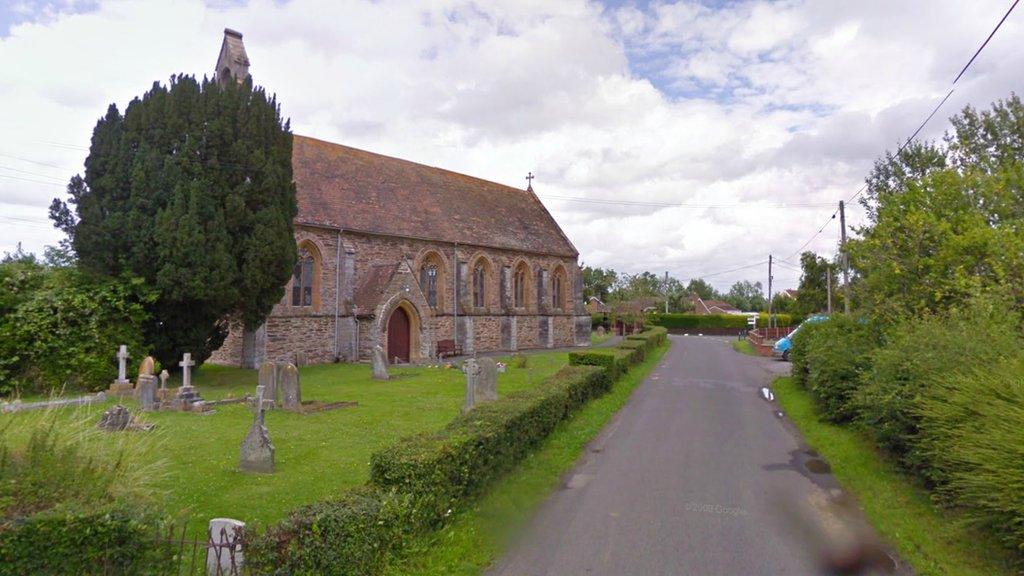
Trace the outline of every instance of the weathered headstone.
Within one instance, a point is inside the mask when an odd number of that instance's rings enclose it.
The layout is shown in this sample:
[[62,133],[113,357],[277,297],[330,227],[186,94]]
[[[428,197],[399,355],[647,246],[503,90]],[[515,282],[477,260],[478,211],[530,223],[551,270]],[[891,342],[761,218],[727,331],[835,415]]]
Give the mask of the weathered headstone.
[[130,356],[127,351],[127,345],[120,345],[117,355],[118,363],[118,374],[117,383],[124,383],[128,382],[127,375],[127,368],[126,364],[127,360]]
[[301,398],[299,372],[297,368],[293,364],[289,363],[282,368],[280,376],[280,381],[282,392],[284,409],[295,411],[301,410]]
[[476,404],[476,394],[477,380],[481,371],[479,364],[475,358],[469,358],[463,363],[462,370],[466,378],[465,400],[464,402],[463,413],[468,412],[474,408]]
[[104,412],[97,427],[103,430],[110,431],[121,431],[127,429],[131,423],[132,419],[131,415],[125,406],[118,404]]
[[387,362],[383,348],[380,344],[374,345],[372,357],[373,371],[372,378],[378,380],[389,380],[389,376],[387,368]]
[[257,386],[257,393],[255,405],[255,414],[253,423],[241,446],[240,453],[240,467],[244,472],[273,473],[275,469],[275,463],[274,459],[275,449],[270,439],[264,421],[265,416],[264,399],[265,390],[263,386]]
[[170,393],[167,387],[167,381],[170,377],[169,372],[165,369],[159,374],[160,386],[157,395],[158,398],[162,403],[171,399]]
[[475,396],[478,403],[492,402],[498,400],[497,387],[497,368],[495,360],[489,357],[484,357],[479,360],[479,364],[480,372],[476,380],[476,387]]
[[136,389],[141,410],[146,411],[156,410],[158,406],[157,401],[157,377],[151,374],[139,374]]
[[134,385],[127,379],[127,360],[130,356],[125,345],[120,345],[116,356],[118,360],[118,377],[110,386],[108,392],[115,395],[130,394]]
[[138,375],[153,375],[155,368],[155,360],[152,356],[148,356],[140,363],[138,371]]
[[184,353],[183,358],[179,365],[182,369],[182,385],[178,390],[170,406],[175,409],[189,411],[202,411],[206,409],[203,400],[198,392],[191,383],[191,375],[190,368],[196,364],[191,357],[191,353]]
[[243,563],[242,540],[245,523],[237,520],[226,518],[215,518],[210,520],[208,527],[209,533],[208,551],[206,560],[207,574],[215,575],[239,573]]
[[277,375],[277,367],[275,363],[270,361],[265,361],[260,367],[258,374],[258,386],[264,386],[264,395],[271,408],[277,407],[278,394]]
[[604,337],[606,333],[605,329],[603,325],[598,326],[598,327],[596,332],[599,337]]

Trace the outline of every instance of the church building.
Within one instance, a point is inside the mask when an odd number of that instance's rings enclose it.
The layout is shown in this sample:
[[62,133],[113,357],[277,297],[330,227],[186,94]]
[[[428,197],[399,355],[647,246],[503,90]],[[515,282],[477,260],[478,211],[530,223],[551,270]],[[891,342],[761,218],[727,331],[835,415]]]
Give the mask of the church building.
[[[591,322],[582,302],[582,277],[576,249],[532,190],[532,182],[523,190],[445,170],[295,134],[293,144],[293,175],[297,190],[298,214],[294,222],[298,258],[284,296],[260,329],[245,332],[240,323],[233,323],[226,341],[209,362],[254,367],[266,360],[311,363],[366,360],[379,345],[391,362],[413,362],[435,357],[438,353],[503,351],[589,345]],[[226,29],[215,73],[221,82],[248,78],[249,62],[240,33]]]

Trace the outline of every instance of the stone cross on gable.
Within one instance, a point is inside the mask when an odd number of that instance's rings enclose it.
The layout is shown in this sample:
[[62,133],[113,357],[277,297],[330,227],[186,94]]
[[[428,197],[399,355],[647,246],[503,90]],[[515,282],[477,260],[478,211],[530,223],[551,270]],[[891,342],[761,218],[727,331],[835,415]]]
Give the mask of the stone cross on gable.
[[531,170],[526,178],[528,181],[528,190],[532,190],[532,180],[536,177],[532,174]]
[[191,358],[191,353],[184,353],[183,358],[179,365],[182,369],[182,387],[191,387],[191,379],[190,368],[196,364]]
[[127,369],[126,364],[127,360],[130,356],[128,353],[126,345],[120,345],[117,355],[118,363],[118,382],[127,382]]

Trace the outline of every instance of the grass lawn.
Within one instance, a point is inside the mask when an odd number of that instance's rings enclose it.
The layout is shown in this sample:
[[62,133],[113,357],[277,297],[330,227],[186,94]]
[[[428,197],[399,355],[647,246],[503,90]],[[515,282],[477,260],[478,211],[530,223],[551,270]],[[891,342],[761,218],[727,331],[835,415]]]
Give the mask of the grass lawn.
[[613,334],[611,331],[607,331],[603,336],[599,335],[596,331],[592,331],[590,339],[591,345],[595,345],[600,344],[607,341],[612,338]]
[[569,420],[562,422],[538,450],[529,456],[509,474],[500,480],[469,508],[456,512],[451,522],[440,531],[419,537],[408,543],[402,557],[387,569],[388,576],[409,575],[477,575],[488,566],[503,552],[510,536],[523,527],[537,508],[557,486],[561,477],[573,467],[586,445],[627,401],[635,388],[662,358],[668,346],[651,353],[648,358],[615,384],[610,393],[589,403]]
[[[266,424],[276,449],[277,472],[271,475],[246,474],[237,471],[240,445],[253,419],[251,411],[243,404],[218,406],[210,415],[173,412],[146,413],[142,420],[158,424],[152,432],[132,432],[140,442],[154,442],[157,446],[155,457],[164,460],[167,511],[189,516],[191,527],[204,530],[209,518],[230,517],[259,525],[275,521],[297,506],[326,498],[367,481],[370,454],[406,435],[441,428],[459,414],[464,398],[464,377],[458,369],[415,367],[391,369],[392,381],[373,381],[369,364],[326,364],[301,368],[302,400],[359,402],[357,407],[301,415],[277,410],[267,413]],[[192,380],[206,400],[255,394],[256,370],[204,365]],[[499,393],[504,394],[534,386],[568,363],[566,352],[530,354],[526,368],[508,367],[508,372],[499,376]],[[116,402],[111,401],[103,405],[60,409],[60,417],[98,420],[101,412]],[[15,447],[26,438],[18,436],[18,419],[27,419],[38,413],[28,412],[0,416],[0,420],[14,419],[8,432]],[[137,403],[127,398],[124,403],[133,410]]]
[[755,349],[752,343],[746,339],[741,340],[732,340],[732,346],[734,350],[740,353],[752,356],[757,356],[758,354]]
[[985,575],[1016,574],[1009,564],[1009,557],[993,538],[966,527],[957,515],[933,506],[927,492],[908,477],[898,472],[889,460],[879,452],[868,438],[854,428],[834,425],[821,421],[810,394],[795,385],[791,378],[776,379],[773,389],[776,397],[787,416],[796,424],[808,444],[825,457],[842,486],[858,499],[868,519],[882,536],[891,543],[919,575]]

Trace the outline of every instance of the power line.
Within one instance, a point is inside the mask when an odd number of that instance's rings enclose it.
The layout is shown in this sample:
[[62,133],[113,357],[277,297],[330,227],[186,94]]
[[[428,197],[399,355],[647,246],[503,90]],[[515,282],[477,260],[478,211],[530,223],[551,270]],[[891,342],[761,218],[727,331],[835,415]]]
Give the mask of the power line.
[[831,205],[833,203],[797,203],[763,204],[748,203],[744,204],[708,204],[683,202],[679,203],[669,203],[588,198],[547,194],[537,194],[541,197],[545,198],[586,203],[633,206],[658,207],[684,207],[718,209],[755,208],[783,208],[806,207],[819,207]]
[[25,162],[58,169],[73,172],[77,170],[65,167],[52,164],[24,158],[8,154],[0,153],[0,157],[4,157]]
[[63,187],[64,189],[65,185],[60,183],[33,179],[3,174],[0,174],[0,178],[5,178],[24,181],[55,186]]
[[48,178],[60,181],[64,181],[64,178],[57,177],[45,174],[23,170],[6,166],[0,165],[0,169],[2,169],[20,173],[44,178]]
[[1016,7],[1020,0],[1015,0],[1008,10],[1000,20],[995,27],[953,81],[954,85],[958,81],[973,63],[983,50],[1011,13]]

